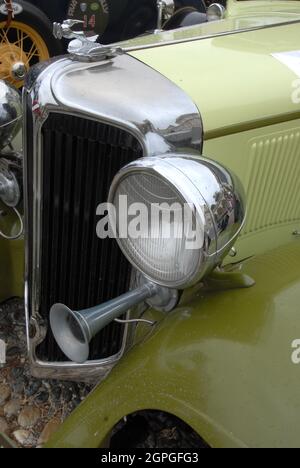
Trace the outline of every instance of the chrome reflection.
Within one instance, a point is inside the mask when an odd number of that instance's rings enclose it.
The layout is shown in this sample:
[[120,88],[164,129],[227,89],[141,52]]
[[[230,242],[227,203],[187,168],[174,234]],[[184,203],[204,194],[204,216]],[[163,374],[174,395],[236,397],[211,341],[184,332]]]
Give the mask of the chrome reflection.
[[[25,250],[26,257],[25,272],[25,300],[27,323],[28,344],[32,373],[38,377],[50,377],[80,380],[84,379],[93,380],[103,378],[119,360],[132,341],[132,326],[125,325],[123,346],[118,355],[99,361],[88,361],[81,365],[70,362],[47,362],[39,360],[36,355],[36,348],[45,339],[45,324],[39,315],[41,235],[41,198],[43,189],[41,165],[42,161],[41,129],[50,112],[59,112],[107,123],[123,129],[137,137],[144,149],[144,156],[172,153],[201,154],[203,139],[202,120],[196,105],[180,88],[156,71],[128,55],[123,55],[107,61],[90,64],[75,62],[68,58],[57,58],[34,67],[27,76],[24,93],[24,109],[28,110],[24,125],[25,141],[29,136],[32,146],[32,154],[27,154],[29,148],[25,148],[25,186],[29,183],[33,183],[35,188],[32,241],[34,250],[29,259],[29,239],[26,235]],[[32,159],[34,181],[28,181],[28,155]],[[29,203],[25,189],[25,207]],[[34,336],[30,336],[30,328],[35,330]],[[29,288],[29,276],[33,286]],[[138,308],[134,316],[140,316]],[[133,274],[132,285],[136,281]],[[154,97],[149,88],[155,91]]]
[[22,111],[22,107],[21,98],[19,92],[5,81],[0,80],[0,150],[2,149],[10,143],[20,128],[21,127]]

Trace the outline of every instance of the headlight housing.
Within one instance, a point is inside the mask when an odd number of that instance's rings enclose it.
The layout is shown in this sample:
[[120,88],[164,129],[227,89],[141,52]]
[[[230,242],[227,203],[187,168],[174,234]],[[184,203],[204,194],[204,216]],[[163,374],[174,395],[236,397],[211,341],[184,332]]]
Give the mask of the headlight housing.
[[109,202],[115,206],[115,214],[110,220],[119,246],[132,265],[153,282],[171,288],[183,289],[196,283],[221,262],[232,246],[242,228],[245,218],[245,195],[241,184],[237,178],[221,166],[206,158],[169,155],[165,157],[151,157],[138,160],[121,169],[114,179],[109,194]]
[[22,112],[22,106],[21,97],[18,91],[13,87],[6,82],[0,79],[0,150],[10,143],[13,138],[19,130],[21,126]]

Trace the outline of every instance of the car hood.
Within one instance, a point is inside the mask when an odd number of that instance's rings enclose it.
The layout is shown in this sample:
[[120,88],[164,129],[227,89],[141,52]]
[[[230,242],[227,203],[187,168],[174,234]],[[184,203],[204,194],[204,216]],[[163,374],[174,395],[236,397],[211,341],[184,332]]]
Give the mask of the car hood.
[[[137,43],[128,52],[134,57],[155,69],[181,87],[193,100],[200,110],[204,125],[205,139],[237,131],[242,126],[255,127],[260,120],[262,125],[299,118],[300,104],[292,101],[296,88],[300,86],[300,66],[298,73],[282,63],[274,54],[283,53],[300,50],[299,32],[300,22],[274,26],[243,32],[232,31],[230,22],[250,22],[249,18],[232,18],[226,22],[229,32],[216,32],[224,28],[219,21],[209,26],[211,34],[214,28],[215,34],[211,37],[197,35],[205,27],[189,28],[190,40],[185,40],[184,36],[188,31],[167,33],[148,39],[155,43],[151,46],[138,47]],[[181,34],[177,41],[172,43],[167,42],[168,33],[171,37]]]

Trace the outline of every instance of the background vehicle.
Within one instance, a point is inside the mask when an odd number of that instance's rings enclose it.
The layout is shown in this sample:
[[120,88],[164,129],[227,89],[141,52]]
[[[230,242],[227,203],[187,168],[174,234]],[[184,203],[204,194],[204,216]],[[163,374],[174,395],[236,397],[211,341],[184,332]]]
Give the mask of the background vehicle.
[[[0,79],[5,79],[18,88],[22,87],[25,74],[32,65],[62,53],[66,44],[56,40],[52,33],[52,23],[62,21],[68,17],[84,21],[83,30],[91,31],[101,36],[100,40],[105,43],[128,39],[154,29],[157,24],[157,0],[151,0],[101,0],[96,1],[92,0],[83,3],[76,0],[33,0],[29,1],[17,0],[12,2],[15,16],[8,29],[5,27],[7,23],[7,10],[4,0],[0,0],[0,28],[1,32],[0,45]],[[200,0],[178,0],[175,8],[182,8],[188,4],[201,11],[205,11],[204,3]]]
[[10,83],[19,88],[23,85],[24,76],[31,66],[41,61],[46,60],[53,56],[61,54],[63,50],[62,44],[53,37],[52,30],[52,24],[47,16],[39,8],[28,2],[20,0],[12,3],[14,10],[14,18],[7,28],[7,9],[3,0],[0,1],[0,79],[6,80]]
[[[80,19],[84,21],[84,29],[88,31],[92,30],[100,35],[100,42],[105,44],[128,39],[141,35],[148,31],[153,31],[157,26],[158,13],[157,4],[157,0],[107,0],[96,2],[89,0],[86,5],[83,11],[82,7],[82,3],[76,1],[70,2],[68,13],[68,17],[76,19]],[[175,11],[183,8],[190,7],[198,11],[205,13],[206,9],[203,0],[175,0]],[[181,23],[178,22],[178,28]]]

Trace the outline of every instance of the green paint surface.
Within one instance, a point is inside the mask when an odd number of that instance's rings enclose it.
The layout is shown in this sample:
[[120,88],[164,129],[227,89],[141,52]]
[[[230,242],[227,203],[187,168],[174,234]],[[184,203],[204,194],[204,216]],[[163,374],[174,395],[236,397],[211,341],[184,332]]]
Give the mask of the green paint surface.
[[300,405],[299,380],[300,367],[292,363],[292,341],[300,337],[299,307],[300,299],[300,241],[296,241],[262,256],[249,260],[242,270],[256,280],[256,285],[249,289],[240,289],[216,292],[198,288],[183,298],[179,307],[167,316],[145,340],[139,343],[123,358],[110,375],[70,417],[49,443],[49,447],[96,447],[104,443],[112,428],[123,416],[142,409],[159,409],[176,415],[188,423],[213,447],[288,447],[299,446],[300,419],[299,414]]

